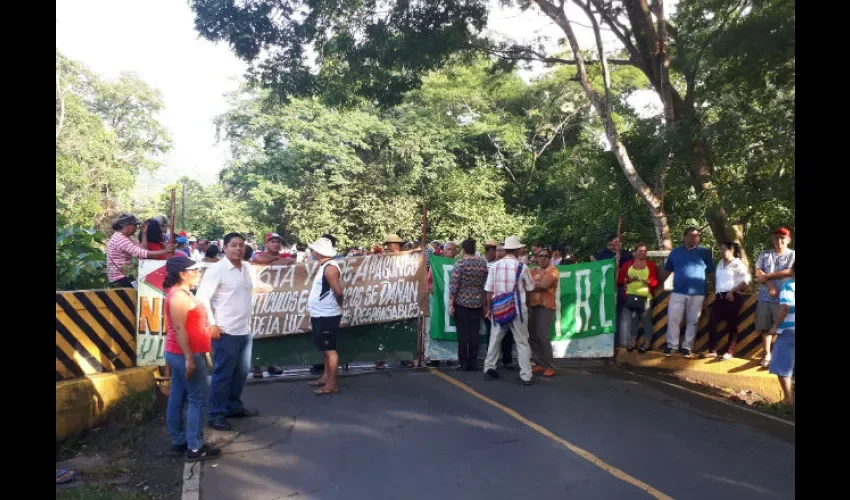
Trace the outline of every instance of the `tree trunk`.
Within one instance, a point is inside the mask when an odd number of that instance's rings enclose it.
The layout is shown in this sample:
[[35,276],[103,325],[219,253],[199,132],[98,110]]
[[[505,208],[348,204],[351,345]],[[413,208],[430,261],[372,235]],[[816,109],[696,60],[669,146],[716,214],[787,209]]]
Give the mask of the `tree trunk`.
[[586,94],[600,118],[607,138],[618,162],[626,178],[647,206],[655,229],[658,248],[662,250],[670,250],[672,246],[668,221],[660,198],[645,182],[635,168],[629,156],[625,145],[621,142],[618,131],[611,115],[610,84],[610,77],[603,48],[601,44],[601,36],[595,18],[591,19],[596,37],[606,93],[604,100],[592,86],[589,80],[580,46],[570,23],[563,9],[544,0],[535,1],[542,11],[559,26],[566,35],[575,59],[578,79]]

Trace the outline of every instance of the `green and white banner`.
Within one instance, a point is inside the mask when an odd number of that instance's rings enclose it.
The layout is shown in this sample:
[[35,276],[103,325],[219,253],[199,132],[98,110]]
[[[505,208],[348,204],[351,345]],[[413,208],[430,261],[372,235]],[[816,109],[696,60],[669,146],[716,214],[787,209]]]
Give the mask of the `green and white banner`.
[[[549,338],[554,341],[582,338],[614,333],[616,308],[615,300],[616,280],[615,263],[614,259],[562,266],[557,266],[560,276],[556,293],[556,312]],[[449,284],[455,260],[433,255],[430,257],[433,284],[432,295],[432,312],[430,328],[430,339],[444,341],[457,341],[454,317],[448,316]]]

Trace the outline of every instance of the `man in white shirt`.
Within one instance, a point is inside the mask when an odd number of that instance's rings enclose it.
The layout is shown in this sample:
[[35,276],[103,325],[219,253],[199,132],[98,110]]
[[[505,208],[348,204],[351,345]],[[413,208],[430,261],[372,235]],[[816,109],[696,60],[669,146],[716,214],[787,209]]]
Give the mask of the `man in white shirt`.
[[210,393],[209,426],[217,430],[230,430],[231,426],[225,418],[255,417],[259,412],[244,407],[241,397],[250,369],[253,339],[250,327],[253,283],[248,263],[244,261],[246,239],[240,233],[229,233],[224,238],[224,248],[225,258],[207,269],[199,286],[196,297],[206,308],[210,322],[214,364]]
[[[507,330],[510,329],[517,347],[518,363],[520,367],[520,380],[523,385],[532,385],[532,373],[530,361],[531,353],[528,341],[528,315],[526,303],[526,290],[532,290],[534,286],[526,265],[522,268],[517,282],[517,272],[521,263],[518,259],[519,252],[525,245],[515,236],[509,236],[504,243],[505,257],[495,262],[490,268],[484,289],[488,293],[484,306],[484,315],[491,319],[491,334],[484,368],[486,380],[496,379],[500,377],[495,367],[501,354],[501,342]],[[517,309],[516,314],[512,321],[504,325],[497,322],[491,315],[491,307],[493,298],[508,292],[515,292],[514,305]]]

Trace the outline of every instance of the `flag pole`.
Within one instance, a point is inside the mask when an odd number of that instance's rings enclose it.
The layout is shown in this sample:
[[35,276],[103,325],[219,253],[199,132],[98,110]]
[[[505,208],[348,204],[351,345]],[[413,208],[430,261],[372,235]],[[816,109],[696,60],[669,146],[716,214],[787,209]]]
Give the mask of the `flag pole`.
[[[170,212],[169,216],[169,220],[170,242],[176,242],[175,234],[175,217],[176,195],[176,188],[172,188],[171,193]],[[173,250],[169,255],[169,257],[174,256]]]
[[[423,213],[422,226],[421,247],[422,263],[427,265],[427,253],[426,251],[427,245],[426,241],[428,218],[427,202],[423,202]],[[424,349],[424,327],[425,317],[420,314],[419,319],[417,349],[418,353],[417,360],[417,366],[422,367],[423,365]]]

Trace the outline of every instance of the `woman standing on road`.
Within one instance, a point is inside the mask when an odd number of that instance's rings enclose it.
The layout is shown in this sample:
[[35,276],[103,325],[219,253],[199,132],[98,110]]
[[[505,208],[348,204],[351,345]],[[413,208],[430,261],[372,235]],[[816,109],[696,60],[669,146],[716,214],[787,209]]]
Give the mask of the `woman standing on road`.
[[452,272],[449,288],[449,314],[455,317],[458,345],[458,370],[471,371],[476,370],[480,342],[479,331],[486,292],[484,290],[488,275],[487,261],[483,258],[475,256],[476,246],[476,241],[470,238],[461,242],[462,256],[455,263]]
[[545,377],[550,377],[555,375],[553,352],[549,333],[556,309],[555,296],[560,275],[558,269],[551,264],[552,254],[548,248],[540,248],[534,257],[539,266],[530,270],[531,277],[535,288],[528,293],[529,329],[529,342],[535,364],[532,373],[541,373]]
[[643,325],[643,335],[644,343],[639,349],[639,353],[644,353],[651,348],[653,329],[651,314],[651,305],[653,289],[658,285],[657,269],[654,263],[646,258],[648,249],[646,243],[638,243],[635,248],[634,259],[626,261],[621,267],[618,278],[618,284],[625,285],[624,293],[625,297],[620,321],[621,345],[626,346],[629,352],[633,351],[637,345],[637,335],[640,321]]
[[729,336],[728,347],[722,355],[722,359],[731,359],[734,355],[737,342],[739,319],[739,312],[743,303],[743,297],[741,293],[751,280],[751,276],[746,266],[740,259],[742,254],[740,245],[734,242],[725,242],[720,245],[720,252],[721,258],[716,267],[715,288],[715,297],[712,306],[708,330],[710,335],[707,352],[702,353],[704,357],[718,357],[716,348],[725,333],[717,329],[720,321],[726,321],[726,330]]
[[[206,353],[211,352],[211,341],[205,308],[197,301],[190,290],[201,282],[197,263],[185,256],[180,255],[169,259],[166,263],[167,275],[162,286],[168,290],[164,308],[167,332],[164,356],[171,373],[171,385],[166,418],[167,429],[172,441],[172,450],[177,453],[185,453],[188,462],[215,458],[221,454],[221,450],[205,445],[203,431],[209,391],[207,376]],[[183,421],[183,408],[188,398],[185,427]]]

